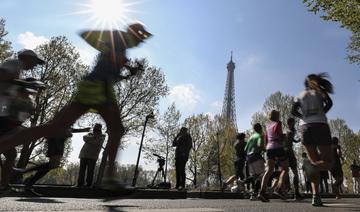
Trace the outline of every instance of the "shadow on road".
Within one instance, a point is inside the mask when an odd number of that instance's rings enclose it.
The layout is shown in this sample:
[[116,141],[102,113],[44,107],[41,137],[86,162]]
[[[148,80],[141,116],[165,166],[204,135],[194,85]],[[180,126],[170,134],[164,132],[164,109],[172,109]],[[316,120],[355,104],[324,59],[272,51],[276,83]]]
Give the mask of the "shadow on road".
[[125,211],[121,209],[124,208],[138,208],[138,206],[128,205],[104,205],[104,207],[106,207],[108,211],[109,212],[123,212]]
[[53,199],[41,198],[20,198],[22,199],[18,199],[14,201],[23,202],[27,202],[42,203],[64,203],[64,202]]

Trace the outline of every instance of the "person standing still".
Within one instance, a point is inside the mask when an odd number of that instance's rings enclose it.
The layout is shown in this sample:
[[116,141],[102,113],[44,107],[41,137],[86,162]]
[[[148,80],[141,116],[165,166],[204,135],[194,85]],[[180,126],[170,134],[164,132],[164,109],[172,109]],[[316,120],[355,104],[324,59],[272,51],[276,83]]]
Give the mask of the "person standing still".
[[82,187],[84,186],[84,182],[85,174],[86,172],[86,186],[88,187],[92,187],[95,166],[100,152],[105,139],[105,135],[103,134],[102,133],[102,125],[98,123],[96,123],[93,129],[93,133],[89,133],[83,137],[83,139],[85,143],[82,148],[80,152],[79,159],[80,157],[80,165],[77,188],[78,187]]
[[190,150],[191,150],[192,146],[192,139],[186,127],[182,127],[180,131],[173,141],[173,146],[176,147],[175,156],[176,177],[176,189],[180,190],[185,188],[186,175],[185,170],[186,163],[188,159]]

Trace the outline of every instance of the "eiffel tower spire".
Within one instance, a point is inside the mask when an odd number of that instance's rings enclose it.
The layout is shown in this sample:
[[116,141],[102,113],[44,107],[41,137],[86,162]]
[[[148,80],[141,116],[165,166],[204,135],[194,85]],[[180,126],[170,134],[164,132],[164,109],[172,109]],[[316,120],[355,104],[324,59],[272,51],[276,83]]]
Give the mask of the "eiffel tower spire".
[[229,63],[227,65],[227,78],[225,90],[222,112],[222,116],[233,123],[236,128],[237,128],[236,115],[235,94],[234,76],[235,64],[232,59],[233,55],[232,51],[231,50],[231,55]]

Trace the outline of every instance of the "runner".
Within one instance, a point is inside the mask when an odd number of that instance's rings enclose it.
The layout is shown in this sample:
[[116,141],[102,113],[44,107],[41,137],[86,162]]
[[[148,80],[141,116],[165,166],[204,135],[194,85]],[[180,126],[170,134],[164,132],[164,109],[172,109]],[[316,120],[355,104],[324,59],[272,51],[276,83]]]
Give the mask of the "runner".
[[[124,188],[115,177],[115,161],[121,138],[124,132],[124,128],[120,116],[120,111],[117,102],[113,86],[117,81],[124,80],[136,75],[138,71],[143,69],[142,65],[138,63],[136,67],[131,67],[126,56],[126,50],[133,47],[137,46],[152,35],[145,30],[143,25],[137,23],[128,26],[127,32],[117,31],[86,31],[80,34],[88,43],[100,51],[97,62],[93,70],[80,81],[77,87],[77,91],[74,96],[72,101],[59,112],[52,121],[44,125],[22,130],[14,134],[0,137],[0,152],[3,152],[21,144],[29,143],[43,137],[55,137],[62,134],[82,115],[86,113],[90,110],[95,111],[103,118],[107,126],[109,147],[108,168],[106,172],[105,187],[114,190],[118,189],[120,190]],[[125,76],[120,73],[122,68],[126,68],[131,73]]]
[[[305,170],[304,165],[302,165],[301,170],[302,168],[305,184],[305,193],[308,193],[306,194],[312,193],[311,186],[311,182],[309,178],[306,174]],[[305,151],[304,153],[303,151],[302,156],[302,164],[304,164],[310,163],[310,162]]]
[[358,165],[357,164],[355,159],[354,158],[352,165],[351,163],[350,169],[352,174],[353,182],[353,190],[354,194],[359,194],[360,192],[360,166]]
[[[11,59],[0,64],[0,136],[1,136],[19,127],[23,121],[27,119],[34,108],[34,104],[29,95],[36,93],[36,90],[25,87],[26,81],[19,80],[20,74],[22,71],[31,69],[38,65],[45,64],[44,60],[41,59],[31,50],[24,49],[18,53],[18,59]],[[9,189],[9,181],[17,154],[15,147],[11,147],[1,152],[5,157],[5,161],[1,168],[1,180],[0,191],[5,191]],[[33,79],[29,79],[29,85],[37,80]]]
[[65,134],[58,137],[52,138],[47,138],[47,152],[46,156],[49,158],[49,162],[43,163],[33,167],[25,169],[14,168],[15,173],[22,175],[31,172],[36,171],[36,173],[30,176],[24,180],[24,191],[32,195],[39,196],[43,195],[34,190],[33,185],[42,178],[50,171],[59,167],[61,163],[61,160],[63,156],[65,148],[65,143],[68,138],[72,137],[72,133],[87,132],[91,129],[89,128],[85,128],[83,129],[73,129],[65,131]]
[[262,128],[260,124],[256,123],[253,128],[254,132],[246,143],[245,147],[247,164],[248,164],[250,178],[247,179],[247,181],[251,181],[255,182],[250,196],[250,200],[255,200],[261,186],[261,180],[265,172],[265,169],[264,160],[262,156],[262,152],[264,151],[264,142]]
[[341,163],[342,158],[342,154],[341,147],[339,144],[339,140],[337,137],[333,137],[332,140],[333,155],[334,161],[332,169],[330,171],[335,181],[332,186],[333,190],[333,192],[336,196],[336,199],[340,199],[340,192],[343,181],[343,177],[342,162]]
[[313,195],[312,202],[312,206],[323,206],[319,192],[319,172],[329,170],[332,166],[331,133],[327,121],[326,114],[332,106],[332,101],[328,94],[333,92],[333,87],[330,81],[326,80],[327,74],[325,73],[320,74],[311,74],[306,77],[305,82],[305,90],[301,92],[294,102],[292,109],[292,114],[296,117],[300,118],[300,129],[302,142],[308,154],[309,161],[304,161],[304,168],[307,176],[312,181],[312,191]]
[[[236,139],[238,140],[237,141],[234,147],[236,152],[236,159],[234,163],[234,166],[236,174],[231,176],[227,181],[223,183],[223,190],[224,190],[229,186],[227,185],[233,184],[235,180],[240,180],[240,181],[244,180],[245,176],[244,175],[244,169],[246,157],[245,148],[246,143],[245,142],[245,134],[243,133],[238,133]],[[244,186],[242,183],[238,183],[238,190],[240,191],[244,191]]]
[[297,162],[294,151],[293,150],[293,143],[297,143],[300,141],[295,139],[296,132],[295,127],[295,119],[293,118],[288,118],[287,120],[288,130],[286,136],[286,138],[284,144],[284,149],[289,162],[289,167],[290,167],[293,174],[293,179],[294,191],[295,191],[294,195],[294,199],[299,200],[303,199],[299,191],[299,178]]
[[269,114],[269,118],[270,122],[267,124],[266,131],[266,167],[267,165],[266,171],[262,179],[261,188],[258,198],[263,202],[269,202],[269,200],[265,193],[269,179],[273,172],[275,167],[275,163],[278,162],[281,172],[277,186],[273,193],[278,196],[285,201],[286,197],[282,190],[283,183],[286,181],[288,170],[288,161],[283,147],[283,143],[284,135],[282,131],[282,128],[280,120],[280,114],[277,110],[272,110]]

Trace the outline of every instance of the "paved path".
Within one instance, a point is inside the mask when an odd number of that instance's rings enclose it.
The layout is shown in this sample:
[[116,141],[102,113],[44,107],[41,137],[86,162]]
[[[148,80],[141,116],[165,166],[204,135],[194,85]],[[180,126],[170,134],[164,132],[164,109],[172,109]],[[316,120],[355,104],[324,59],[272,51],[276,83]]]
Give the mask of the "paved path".
[[360,212],[360,198],[351,198],[338,200],[330,199],[323,199],[326,207],[318,208],[312,207],[309,200],[305,200],[300,202],[296,202],[289,200],[285,202],[280,200],[273,200],[269,203],[263,203],[259,201],[251,201],[243,199],[183,199],[170,200],[160,199],[136,199],[116,200],[108,202],[104,202],[100,199],[59,198],[36,198],[14,197],[4,197],[0,199],[0,211],[35,211],[39,212],[44,211],[88,211],[92,212],[99,211],[114,211],[153,212],[157,211],[186,212],[203,212],[207,211],[211,212],[226,211],[242,211],[247,212],[256,211],[274,211],[278,212],[287,211],[295,212],[302,211],[306,212],[319,211],[356,211]]

